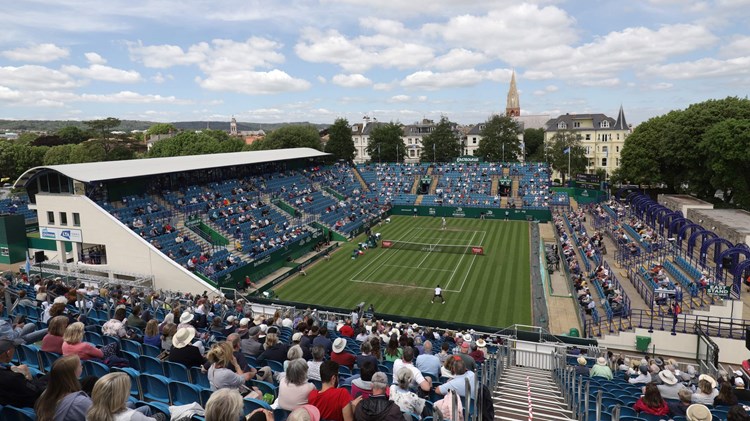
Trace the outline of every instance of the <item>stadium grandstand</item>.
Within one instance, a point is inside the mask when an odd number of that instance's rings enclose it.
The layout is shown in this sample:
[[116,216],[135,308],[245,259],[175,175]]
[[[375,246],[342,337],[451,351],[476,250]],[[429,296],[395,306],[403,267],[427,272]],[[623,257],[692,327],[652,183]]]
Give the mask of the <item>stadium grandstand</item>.
[[[33,419],[48,407],[38,385],[58,377],[70,359],[82,359],[82,383],[101,377],[105,382],[128,378],[128,406],[160,419],[209,420],[203,408],[235,404],[217,389],[232,388],[244,393],[237,415],[258,414],[283,421],[294,411],[315,415],[311,419],[385,419],[358,396],[406,395],[390,408],[411,420],[683,420],[686,401],[706,404],[703,419],[729,420],[731,409],[714,395],[750,405],[747,337],[745,280],[750,274],[750,248],[720,235],[637,190],[621,190],[610,197],[594,188],[552,188],[549,166],[543,163],[491,163],[463,157],[449,163],[427,164],[333,162],[329,155],[309,148],[265,151],[38,167],[27,170],[13,185],[18,193],[0,201],[0,262],[14,265],[3,277],[0,328],[0,387],[13,375],[23,376],[15,393],[0,392],[0,419]],[[335,401],[327,391],[338,387]]]

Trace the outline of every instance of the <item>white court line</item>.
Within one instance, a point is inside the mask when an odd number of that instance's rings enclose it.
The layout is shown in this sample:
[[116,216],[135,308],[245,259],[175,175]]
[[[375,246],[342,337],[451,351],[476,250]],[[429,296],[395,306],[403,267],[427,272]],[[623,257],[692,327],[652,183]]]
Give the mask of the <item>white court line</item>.
[[[366,265],[358,272],[352,276],[352,280],[370,266],[374,263],[381,257],[385,255],[385,253],[381,253]],[[398,241],[402,240],[414,230],[416,228],[412,228],[412,229],[405,233],[400,240],[396,240]]]
[[383,266],[394,267],[413,269],[428,270],[432,271],[436,271],[451,272],[451,270],[447,269],[443,269],[423,268],[419,268],[411,266],[395,265],[387,264]]
[[[451,277],[446,285],[446,289],[448,286],[452,281],[452,280],[455,275],[456,270],[459,268],[462,261],[465,256],[465,254],[462,254],[461,258],[458,263],[454,269],[452,274]],[[476,230],[469,241],[471,242],[476,234]]]
[[[420,262],[417,266],[416,268],[419,269],[422,263],[429,257],[432,252],[432,249],[431,249]],[[440,242],[438,241],[435,245],[436,245]]]
[[[424,237],[418,236],[420,237],[415,237],[411,240],[420,240],[420,241],[413,241],[416,242],[421,242],[422,239],[423,240],[436,240],[440,241],[445,240],[445,238],[435,237]],[[463,244],[449,243],[452,245],[471,245],[469,244]],[[457,242],[461,242],[459,241],[457,240]]]
[[[381,285],[392,287],[400,287],[418,289],[423,289],[427,290],[434,291],[434,287],[423,287],[419,286],[403,285],[407,281],[398,280],[394,280],[394,282],[400,282],[398,283],[392,283],[372,281],[352,279],[349,281],[353,282],[370,284]],[[444,288],[443,291],[456,293],[461,291],[450,290]]]
[[[469,273],[470,273],[472,267],[474,262],[476,259],[477,255],[473,255],[472,261],[470,263],[468,270],[467,270],[463,280],[460,289],[459,287],[459,292],[461,292]],[[481,241],[480,239],[480,247],[483,243],[483,241],[485,237],[483,234]]]

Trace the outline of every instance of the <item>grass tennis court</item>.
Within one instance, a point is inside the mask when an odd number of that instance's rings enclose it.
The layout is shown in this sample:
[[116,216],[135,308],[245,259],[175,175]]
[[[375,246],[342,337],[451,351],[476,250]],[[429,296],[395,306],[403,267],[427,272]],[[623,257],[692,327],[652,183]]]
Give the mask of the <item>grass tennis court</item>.
[[[467,219],[447,219],[446,230],[441,229],[441,218],[394,216],[389,224],[373,227],[373,233],[379,232],[382,240],[413,243],[409,249],[389,248],[370,249],[356,259],[351,259],[352,252],[364,237],[343,245],[328,262],[324,260],[307,270],[307,276],[296,276],[275,291],[280,299],[305,303],[351,308],[363,301],[374,304],[377,313],[391,314],[490,326],[503,327],[516,323],[531,324],[529,234],[528,222]],[[437,283],[443,288],[446,304],[430,303]],[[473,255],[469,246],[482,246],[485,255]]]

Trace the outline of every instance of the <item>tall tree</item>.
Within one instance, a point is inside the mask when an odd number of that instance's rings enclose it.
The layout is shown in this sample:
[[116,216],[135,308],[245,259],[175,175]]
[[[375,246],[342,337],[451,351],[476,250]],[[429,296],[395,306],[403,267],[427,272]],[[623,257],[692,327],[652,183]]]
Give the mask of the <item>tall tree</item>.
[[[319,132],[316,127],[309,125],[289,125],[277,129],[268,134],[262,141],[253,142],[254,150],[261,150],[305,147],[322,150]],[[255,146],[256,142],[259,145]]]
[[543,154],[538,153],[539,151],[543,152],[544,136],[544,129],[542,128],[535,129],[531,128],[525,129],[523,134],[524,148],[525,160],[533,160],[533,157],[538,157]]
[[585,155],[585,150],[581,145],[580,136],[572,132],[557,132],[546,144],[546,151],[547,159],[553,169],[559,173],[562,179],[564,185],[566,181],[570,170],[570,175],[573,176],[580,173],[585,173],[588,163],[588,159]]
[[484,128],[480,133],[482,137],[478,147],[475,152],[475,155],[483,157],[484,161],[499,162],[516,162],[521,153],[520,144],[518,137],[520,130],[516,121],[507,116],[494,115],[484,123]]
[[372,123],[377,125],[372,131],[369,137],[369,142],[367,146],[367,151],[372,162],[403,162],[406,154],[406,148],[402,137],[403,133],[401,125],[393,122],[384,124]]
[[708,156],[708,168],[712,171],[707,171],[711,176],[711,182],[714,189],[722,190],[725,202],[733,202],[745,209],[750,209],[750,147],[750,119],[728,119],[714,125],[703,135],[701,147]]
[[354,159],[355,153],[355,149],[353,141],[351,128],[347,119],[343,118],[338,118],[328,130],[329,139],[325,147],[325,152],[330,153],[338,160],[351,161]]
[[64,144],[77,144],[81,143],[85,141],[89,138],[88,133],[78,127],[74,126],[65,126],[56,132],[56,135],[62,139]]
[[193,155],[234,152],[241,151],[245,143],[240,139],[230,137],[226,134],[216,133],[222,131],[204,131],[199,133],[193,132],[182,132],[170,138],[161,140],[155,143],[147,155],[148,158]]
[[58,165],[71,163],[71,154],[74,149],[76,145],[70,144],[64,144],[66,145],[53,146],[48,149],[44,156],[43,163],[45,165]]
[[111,151],[119,144],[123,143],[121,140],[111,134],[111,130],[121,125],[121,120],[113,117],[109,117],[104,119],[86,121],[85,124],[93,131],[97,133],[100,146],[101,146],[105,153],[105,160]]
[[423,147],[420,159],[421,162],[447,162],[452,161],[461,154],[461,146],[459,137],[454,129],[455,125],[449,121],[446,117],[442,117],[431,133],[423,137],[422,142]]
[[149,136],[154,135],[162,135],[172,133],[176,133],[177,131],[176,127],[170,123],[158,123],[149,127],[145,133],[145,137],[147,140]]

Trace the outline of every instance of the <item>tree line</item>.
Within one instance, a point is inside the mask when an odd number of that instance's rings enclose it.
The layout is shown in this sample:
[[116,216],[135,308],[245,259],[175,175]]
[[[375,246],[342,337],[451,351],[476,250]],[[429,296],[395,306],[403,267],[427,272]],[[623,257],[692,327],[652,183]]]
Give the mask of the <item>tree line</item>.
[[714,201],[718,198],[746,209],[750,209],[750,101],[746,98],[728,97],[723,99],[711,100],[691,105],[683,110],[675,110],[640,124],[627,139],[621,154],[621,165],[613,177],[614,181],[625,184],[663,185],[671,192],[694,195],[705,200]]

